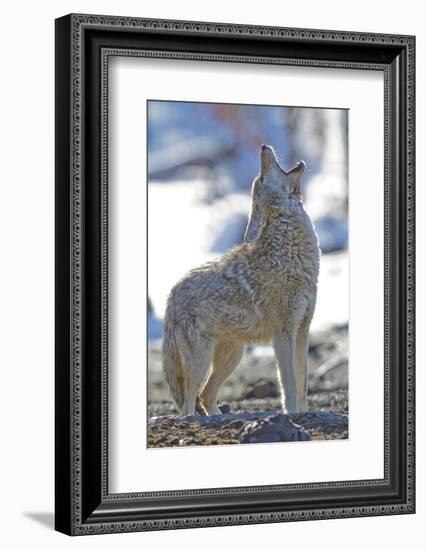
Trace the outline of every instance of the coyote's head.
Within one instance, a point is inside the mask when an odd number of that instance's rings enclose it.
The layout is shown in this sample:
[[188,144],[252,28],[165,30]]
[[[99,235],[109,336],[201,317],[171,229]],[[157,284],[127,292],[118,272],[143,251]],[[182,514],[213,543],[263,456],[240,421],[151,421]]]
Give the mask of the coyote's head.
[[303,160],[299,162],[287,172],[281,168],[278,162],[274,151],[272,147],[268,145],[261,145],[261,169],[259,174],[254,180],[252,186],[252,203],[250,216],[245,235],[245,242],[251,242],[259,239],[267,223],[269,215],[274,211],[288,209],[288,200],[291,198],[301,198],[300,181],[301,177],[305,170],[305,164]]

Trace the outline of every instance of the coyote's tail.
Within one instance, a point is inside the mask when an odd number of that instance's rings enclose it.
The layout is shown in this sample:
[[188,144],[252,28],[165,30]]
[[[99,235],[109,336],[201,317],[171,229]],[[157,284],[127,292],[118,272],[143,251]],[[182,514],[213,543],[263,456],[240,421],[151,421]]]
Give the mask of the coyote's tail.
[[177,344],[173,328],[173,324],[170,319],[169,312],[166,311],[164,322],[164,328],[162,348],[162,361],[165,378],[170,390],[172,398],[179,412],[181,412],[184,401],[184,373],[182,363]]

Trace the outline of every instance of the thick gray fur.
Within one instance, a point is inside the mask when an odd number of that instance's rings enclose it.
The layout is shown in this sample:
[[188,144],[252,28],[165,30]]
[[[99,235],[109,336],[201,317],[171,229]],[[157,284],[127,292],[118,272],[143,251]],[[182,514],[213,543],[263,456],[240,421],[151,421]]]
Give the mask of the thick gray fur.
[[231,250],[222,257],[192,270],[175,285],[169,295],[164,322],[163,357],[163,369],[174,401],[181,415],[194,415],[197,406],[201,406],[208,415],[221,414],[216,401],[219,389],[240,362],[246,343],[272,343],[278,363],[278,375],[282,391],[282,411],[290,413],[307,411],[307,358],[309,330],[315,307],[320,253],[317,236],[310,218],[303,206],[300,184],[300,179],[305,169],[303,160],[287,173],[280,167],[273,148],[264,144],[261,149],[261,172],[253,181],[251,212],[245,235],[245,242]]

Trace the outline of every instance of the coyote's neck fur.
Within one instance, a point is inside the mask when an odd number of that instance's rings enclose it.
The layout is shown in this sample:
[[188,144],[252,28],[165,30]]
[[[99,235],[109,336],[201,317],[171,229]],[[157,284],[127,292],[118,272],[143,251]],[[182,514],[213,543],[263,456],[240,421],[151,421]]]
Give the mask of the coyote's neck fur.
[[269,279],[270,270],[276,269],[282,274],[292,275],[296,274],[304,279],[308,286],[316,285],[319,267],[319,249],[317,236],[310,218],[303,206],[302,201],[291,197],[288,201],[288,206],[285,210],[281,209],[270,212],[264,232],[259,240],[247,245],[250,259],[265,268],[265,278]]

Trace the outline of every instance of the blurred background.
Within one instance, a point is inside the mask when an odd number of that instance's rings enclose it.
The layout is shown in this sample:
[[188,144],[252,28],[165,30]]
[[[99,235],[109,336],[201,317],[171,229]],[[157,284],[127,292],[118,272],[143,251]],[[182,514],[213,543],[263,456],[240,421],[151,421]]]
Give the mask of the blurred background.
[[[148,101],[148,336],[149,340],[148,387],[149,415],[169,414],[173,409],[163,378],[160,353],[163,317],[168,294],[173,285],[190,269],[224,253],[228,249],[242,242],[250,207],[251,182],[260,169],[260,144],[265,143],[273,145],[282,168],[288,169],[303,158],[307,165],[303,186],[304,202],[316,228],[322,252],[317,305],[311,331],[309,358],[310,399],[316,408],[347,411],[349,282],[348,253],[348,116],[347,110],[290,107],[160,101]],[[279,405],[274,356],[270,346],[248,346],[242,363],[221,390],[219,397],[230,404],[231,409],[258,410]]]

